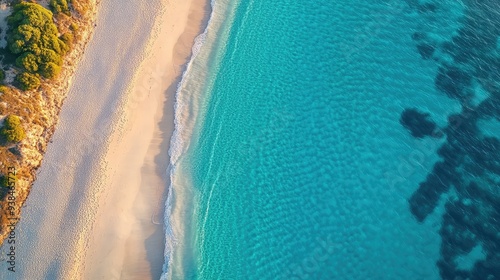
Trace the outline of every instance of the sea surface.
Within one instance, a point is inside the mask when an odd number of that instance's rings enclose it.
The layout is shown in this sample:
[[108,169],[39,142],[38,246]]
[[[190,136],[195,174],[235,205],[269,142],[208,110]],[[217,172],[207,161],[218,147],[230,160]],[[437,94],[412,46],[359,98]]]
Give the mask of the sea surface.
[[163,279],[342,279],[351,280],[382,279],[500,279],[500,161],[500,98],[500,50],[497,42],[500,31],[500,4],[492,0],[435,1],[371,0],[294,1],[290,0],[214,0],[207,29],[198,38],[177,93],[176,126],[171,150],[171,183],[166,211],[167,248]]

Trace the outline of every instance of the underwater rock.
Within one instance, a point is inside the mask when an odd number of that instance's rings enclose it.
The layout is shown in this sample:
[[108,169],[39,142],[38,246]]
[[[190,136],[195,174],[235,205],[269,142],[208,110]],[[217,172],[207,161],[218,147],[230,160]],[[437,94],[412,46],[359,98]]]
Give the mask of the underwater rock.
[[425,136],[431,136],[438,126],[431,120],[429,120],[429,113],[423,113],[413,108],[410,109],[405,109],[401,115],[400,122],[404,127],[410,131],[412,136],[418,138],[422,138]]
[[447,94],[450,98],[461,99],[469,95],[467,90],[470,86],[472,80],[469,74],[457,67],[453,66],[446,67],[441,67],[438,71],[435,81],[435,85],[437,89]]
[[425,60],[431,59],[434,53],[435,49],[435,47],[430,44],[426,43],[422,43],[417,45],[417,49],[422,58]]
[[427,34],[423,32],[416,32],[411,35],[413,36],[411,36],[413,40],[418,41],[419,41],[423,40],[427,38]]
[[[422,222],[437,207],[443,194],[454,188],[445,205],[445,211],[439,233],[442,239],[440,251],[441,256],[437,264],[442,279],[500,280],[500,191],[499,187],[500,163],[500,137],[489,137],[484,135],[477,125],[480,120],[500,118],[500,53],[499,49],[500,21],[498,14],[500,7],[500,1],[495,0],[464,1],[464,15],[459,28],[452,35],[451,40],[440,42],[429,40],[428,30],[418,29],[411,36],[422,59],[435,58],[439,66],[434,82],[436,89],[451,98],[459,101],[462,106],[461,112],[449,116],[447,126],[440,131],[445,134],[446,140],[436,153],[443,159],[437,162],[432,170],[409,199],[410,210],[417,221]],[[407,110],[401,115],[400,122],[417,138],[429,135],[433,122],[428,119],[428,114],[419,112],[415,109]],[[433,18],[428,13],[445,11],[447,3],[442,2],[423,1],[415,7],[417,12],[426,18]],[[465,270],[457,264],[457,258],[464,256],[477,246],[481,247],[484,259],[472,259],[474,265]],[[481,95],[476,96],[478,87],[482,91]]]
[[427,176],[426,181],[420,183],[418,190],[413,194],[409,200],[410,208],[411,212],[419,222],[423,222],[428,215],[433,212],[437,205],[442,194],[448,191],[452,184],[458,184],[460,176],[456,173],[454,168],[445,162],[437,162],[434,167],[432,173]]

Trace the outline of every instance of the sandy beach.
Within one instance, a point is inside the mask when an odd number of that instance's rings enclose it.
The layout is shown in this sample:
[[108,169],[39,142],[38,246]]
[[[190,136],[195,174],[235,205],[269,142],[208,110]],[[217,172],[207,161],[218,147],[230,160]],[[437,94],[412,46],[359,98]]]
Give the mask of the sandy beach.
[[163,208],[168,182],[168,152],[173,126],[173,114],[174,94],[185,64],[189,58],[194,39],[200,33],[208,18],[209,4],[206,0],[175,0],[129,1],[107,0],[101,2],[93,38],[88,46],[60,115],[60,120],[48,149],[17,228],[16,272],[8,274],[4,260],[0,265],[2,279],[159,279],[164,260]]

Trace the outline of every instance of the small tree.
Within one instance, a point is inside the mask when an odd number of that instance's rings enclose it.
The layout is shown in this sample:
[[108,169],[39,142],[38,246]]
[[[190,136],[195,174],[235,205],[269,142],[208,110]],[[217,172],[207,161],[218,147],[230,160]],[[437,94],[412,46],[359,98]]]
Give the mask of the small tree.
[[26,136],[25,130],[22,126],[21,121],[19,117],[14,115],[8,115],[4,121],[4,125],[0,131],[0,133],[4,139],[8,142],[12,143],[16,143],[22,141]]
[[41,71],[40,71],[42,76],[45,78],[52,79],[58,76],[61,71],[61,67],[57,65],[54,63],[50,62],[50,63],[42,65]]
[[[16,58],[16,65],[26,72],[43,76],[47,78],[56,78],[63,63],[63,57],[69,50],[68,44],[58,37],[59,35],[58,29],[53,20],[53,13],[39,4],[23,1],[13,6],[12,14],[7,17],[7,46],[10,51]],[[17,78],[22,90],[36,89],[39,82],[38,76],[20,75]],[[52,8],[63,13],[69,11],[66,0],[52,0],[50,3]],[[66,36],[62,37],[69,42],[70,38]]]
[[50,0],[50,4],[51,10],[55,13],[64,13],[69,15],[70,14],[67,1],[65,0]]
[[25,53],[24,53],[16,59],[16,64],[17,66],[22,68],[31,73],[35,73],[37,72],[39,67],[38,63],[37,58],[34,54],[27,52]]
[[72,48],[74,40],[74,37],[72,33],[66,32],[68,33],[64,33],[60,38],[68,47],[70,49]]
[[24,91],[36,89],[40,86],[41,83],[39,78],[36,75],[25,72],[21,73],[16,76],[16,80],[19,84],[20,89],[24,90]]

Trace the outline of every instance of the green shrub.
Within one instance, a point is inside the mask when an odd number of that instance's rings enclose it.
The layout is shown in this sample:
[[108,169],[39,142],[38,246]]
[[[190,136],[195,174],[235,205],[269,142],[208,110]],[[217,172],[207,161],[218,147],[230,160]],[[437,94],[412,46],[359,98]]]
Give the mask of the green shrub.
[[9,181],[7,176],[0,176],[0,187],[4,188],[8,188],[9,186]]
[[[0,187],[7,188],[9,188],[13,183],[15,184],[17,180],[17,177],[12,175],[9,176],[11,177],[4,175],[6,176],[0,176]],[[9,184],[10,182],[10,186]]]
[[74,40],[74,37],[72,33],[66,32],[68,33],[63,34],[60,38],[68,47],[70,49],[72,48]]
[[[60,42],[61,42],[59,46],[60,46],[61,51],[62,55],[64,55],[69,52],[70,48],[71,47],[59,38]],[[61,59],[62,61],[62,58]]]
[[60,74],[61,70],[61,67],[54,63],[50,62],[46,64],[43,64],[41,70],[41,74],[44,78],[51,79],[56,77]]
[[0,69],[0,84],[2,84],[6,76],[5,71],[2,69]]
[[79,28],[77,24],[73,22],[74,23],[71,23],[69,27],[71,31],[75,32],[79,31]]
[[[63,61],[63,57],[69,50],[68,44],[58,37],[58,31],[56,26],[53,21],[53,14],[48,10],[36,3],[22,2],[14,6],[12,14],[7,17],[8,26],[7,37],[8,48],[13,54],[17,55],[16,61],[16,65],[31,74],[39,74],[44,77],[55,78],[59,72]],[[36,85],[37,77],[18,77],[21,85],[27,85],[27,88],[33,89],[32,85]],[[61,0],[55,1],[64,6],[65,1]],[[65,40],[69,38],[64,37]]]
[[8,115],[4,121],[4,125],[0,131],[0,133],[4,139],[8,142],[15,143],[23,140],[26,136],[25,131],[22,126],[21,121],[19,117],[14,115]]
[[47,49],[43,49],[38,59],[40,65],[51,63],[54,63],[58,65],[62,65],[62,58],[53,50]]
[[17,54],[27,51],[31,51],[35,52],[41,48],[47,47],[53,39],[52,35],[57,36],[57,28],[53,22],[51,12],[38,4],[23,2],[14,6],[12,14],[7,17],[8,28],[7,38],[10,51]]
[[40,85],[41,83],[39,78],[35,75],[27,72],[22,72],[24,73],[21,73],[16,76],[16,80],[19,84],[19,88],[26,91],[27,90],[32,90],[37,89]]
[[35,73],[37,72],[39,67],[38,62],[38,58],[34,54],[29,52],[25,52],[16,59],[16,65],[31,73]]
[[55,13],[64,13],[69,15],[70,14],[67,1],[65,0],[50,0],[50,4],[51,10]]
[[10,93],[11,89],[7,86],[3,85],[0,85],[0,93]]

